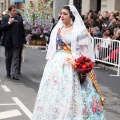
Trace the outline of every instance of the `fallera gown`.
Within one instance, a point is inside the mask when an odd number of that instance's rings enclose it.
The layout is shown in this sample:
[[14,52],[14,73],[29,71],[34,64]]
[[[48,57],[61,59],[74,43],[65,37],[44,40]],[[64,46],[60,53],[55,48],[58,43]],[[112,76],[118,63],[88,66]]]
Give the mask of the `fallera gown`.
[[[33,112],[33,115],[32,120],[106,120],[105,117],[104,113],[103,106],[101,106],[101,102],[100,97],[97,92],[91,80],[87,75],[86,80],[81,86],[78,76],[78,75],[74,69],[73,68],[71,64],[66,62],[66,58],[72,57],[71,56],[71,54],[67,53],[64,51],[58,48],[58,49],[55,55],[52,60],[47,61],[43,74],[38,92]],[[71,41],[71,33],[68,34],[64,35],[61,34],[61,36],[65,41],[69,45]],[[94,71],[92,71],[94,75]]]

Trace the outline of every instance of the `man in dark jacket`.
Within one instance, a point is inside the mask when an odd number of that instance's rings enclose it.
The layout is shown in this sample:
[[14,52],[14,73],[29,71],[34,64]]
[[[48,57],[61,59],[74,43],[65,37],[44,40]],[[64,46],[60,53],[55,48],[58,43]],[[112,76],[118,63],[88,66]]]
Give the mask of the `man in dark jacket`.
[[1,23],[1,27],[3,32],[3,39],[1,45],[5,47],[6,66],[7,73],[7,77],[11,77],[15,80],[19,80],[18,76],[19,62],[19,54],[20,50],[23,46],[24,43],[25,45],[25,36],[24,32],[23,21],[21,17],[17,15],[17,10],[15,5],[12,5],[8,8],[9,14],[4,17],[3,18]]
[[102,37],[102,33],[100,32],[100,28],[96,26],[96,27],[93,28],[93,37],[103,38]]

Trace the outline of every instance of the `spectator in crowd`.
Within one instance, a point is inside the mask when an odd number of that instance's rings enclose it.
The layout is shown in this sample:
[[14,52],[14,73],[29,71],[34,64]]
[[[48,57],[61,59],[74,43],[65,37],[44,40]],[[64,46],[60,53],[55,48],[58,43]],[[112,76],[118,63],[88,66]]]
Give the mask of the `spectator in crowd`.
[[108,33],[108,34],[111,39],[113,36],[113,32],[110,28],[106,28],[104,33]]
[[116,40],[120,40],[120,29],[118,29],[112,38],[112,39]]
[[102,29],[103,17],[102,15],[99,15],[98,18],[100,30]]
[[118,16],[116,18],[116,22],[117,22],[119,29],[120,27],[120,17]]
[[88,13],[85,13],[84,18],[84,23],[86,23],[88,19]]
[[92,38],[93,36],[93,32],[94,34],[93,30],[94,32],[94,26],[89,26],[91,27],[87,26],[85,27],[87,28],[89,33],[91,36]]
[[94,11],[93,10],[89,10],[88,15],[93,14],[94,14]]
[[107,25],[109,21],[108,12],[109,11],[105,11],[103,14],[103,23],[105,23]]
[[114,62],[112,63],[117,62],[118,65],[119,57],[119,48],[117,48],[117,49],[112,51],[112,52],[109,54],[110,55],[103,59],[105,61],[112,62]]
[[116,17],[118,16],[119,18],[119,13],[120,12],[116,11],[114,13]]
[[107,15],[108,13],[108,11],[105,11],[103,14],[102,20],[101,18],[100,21],[100,29],[102,33],[104,33],[106,28],[107,28],[108,22],[109,24],[109,19]]
[[102,37],[105,39],[100,40],[98,44],[96,44],[95,51],[96,57],[101,59],[104,58],[109,55],[111,48],[110,50],[111,46],[110,48],[111,44],[111,40],[108,33],[105,32],[105,34],[104,32]]
[[3,12],[3,16],[7,15],[8,14],[8,10],[6,10]]
[[111,13],[109,18],[109,22],[107,27],[111,29],[112,30],[114,30],[113,26],[113,22],[116,21],[116,15],[113,13]]
[[88,14],[88,18],[85,22],[85,25],[91,27],[89,26],[94,26],[94,14],[95,13],[91,12]]
[[[87,17],[85,17],[86,15],[85,13],[84,18],[84,22],[88,31],[92,37],[104,38],[104,40],[98,39],[93,39],[95,40],[94,42],[95,52],[96,58],[101,59],[101,60],[105,58],[107,59],[112,57],[113,60],[113,56],[115,58],[114,56],[117,56],[118,50],[119,52],[119,47],[118,47],[119,45],[117,41],[113,41],[116,40],[120,41],[120,15],[118,11],[113,12],[111,11],[104,11],[103,16],[102,15],[97,13],[96,11],[90,10]],[[107,57],[108,56],[110,57]],[[115,62],[115,59],[114,60]]]
[[102,33],[100,32],[100,28],[97,26],[91,29],[93,30],[91,31],[93,35],[93,37],[97,37],[102,38]]
[[27,42],[25,42],[25,37],[24,30],[23,21],[21,17],[17,15],[17,9],[15,5],[12,5],[8,8],[9,14],[4,16],[2,20],[1,25],[3,33],[3,39],[1,45],[5,47],[6,67],[7,72],[7,76],[8,78],[12,77],[15,80],[19,80],[18,76],[19,64],[19,54],[20,50],[23,46],[23,44]]
[[111,51],[111,39],[108,33],[106,32],[104,33],[103,34],[103,38],[105,39],[102,40],[101,47],[101,55],[102,53],[101,58],[106,58],[104,57],[108,56]]
[[[112,38],[113,40],[117,40],[120,41],[120,29],[118,30],[117,31]],[[112,50],[114,50],[118,48],[119,47],[119,43],[115,41],[116,42],[112,42]]]
[[107,17],[109,18],[110,16],[113,12],[114,11],[108,11]]
[[[112,47],[110,54],[107,56],[105,56],[107,57],[103,59],[103,60],[111,62],[118,62],[118,57],[119,59],[118,55],[119,51],[119,43],[115,41],[113,41],[112,42],[111,48]],[[118,30],[117,30],[116,34],[113,36],[114,40],[116,40],[115,39],[120,41],[120,29]]]
[[97,19],[98,15],[98,11],[94,11],[94,15]]
[[114,29],[113,33],[114,33],[118,32],[116,31],[120,29],[119,26],[118,22],[117,21],[113,21],[113,27]]
[[[84,15],[84,22],[87,28],[89,28],[89,31],[93,31],[92,28],[95,27],[99,27],[101,33],[103,34],[105,32],[107,31],[105,30],[109,31],[110,36],[112,39],[113,35],[113,31],[115,32],[120,28],[120,24],[119,13],[118,11],[113,12],[109,11],[110,12],[106,11],[103,13],[103,17],[102,15],[97,13],[97,11],[90,10],[89,12]],[[92,36],[92,33],[91,34]]]

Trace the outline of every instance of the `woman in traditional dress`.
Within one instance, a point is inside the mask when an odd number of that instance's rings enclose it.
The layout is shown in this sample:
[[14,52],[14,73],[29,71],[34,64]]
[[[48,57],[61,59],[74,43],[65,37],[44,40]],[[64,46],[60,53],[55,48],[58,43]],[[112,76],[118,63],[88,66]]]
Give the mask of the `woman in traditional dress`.
[[93,70],[92,70],[91,74],[87,74],[86,78],[84,83],[81,84],[79,78],[80,78],[78,74],[74,69],[70,61],[67,61],[67,59],[72,60],[83,55],[89,58],[94,62],[94,56],[91,42],[90,37],[80,16],[78,12],[75,7],[71,5],[66,5],[68,6],[64,6],[61,12],[61,17],[59,21],[53,30],[50,37],[50,42],[46,58],[48,60],[44,70],[37,96],[34,109],[33,114],[32,120],[105,120],[104,112],[102,104],[103,103],[103,99],[99,90]]

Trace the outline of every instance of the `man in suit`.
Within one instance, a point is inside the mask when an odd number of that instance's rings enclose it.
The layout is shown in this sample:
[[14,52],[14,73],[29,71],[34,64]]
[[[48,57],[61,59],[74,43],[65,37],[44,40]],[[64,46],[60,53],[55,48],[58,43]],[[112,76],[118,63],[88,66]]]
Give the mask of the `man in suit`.
[[11,5],[8,9],[9,14],[3,17],[1,24],[1,26],[3,33],[3,39],[1,45],[5,47],[6,67],[7,72],[7,76],[8,78],[11,77],[15,80],[19,80],[18,76],[19,62],[19,53],[21,49],[26,42],[25,41],[25,37],[24,30],[23,21],[21,17],[17,15],[17,10],[15,5]]
[[113,13],[111,13],[109,19],[109,24],[108,22],[107,28],[110,28],[112,32],[113,31],[114,31],[113,23],[116,21],[116,15]]

